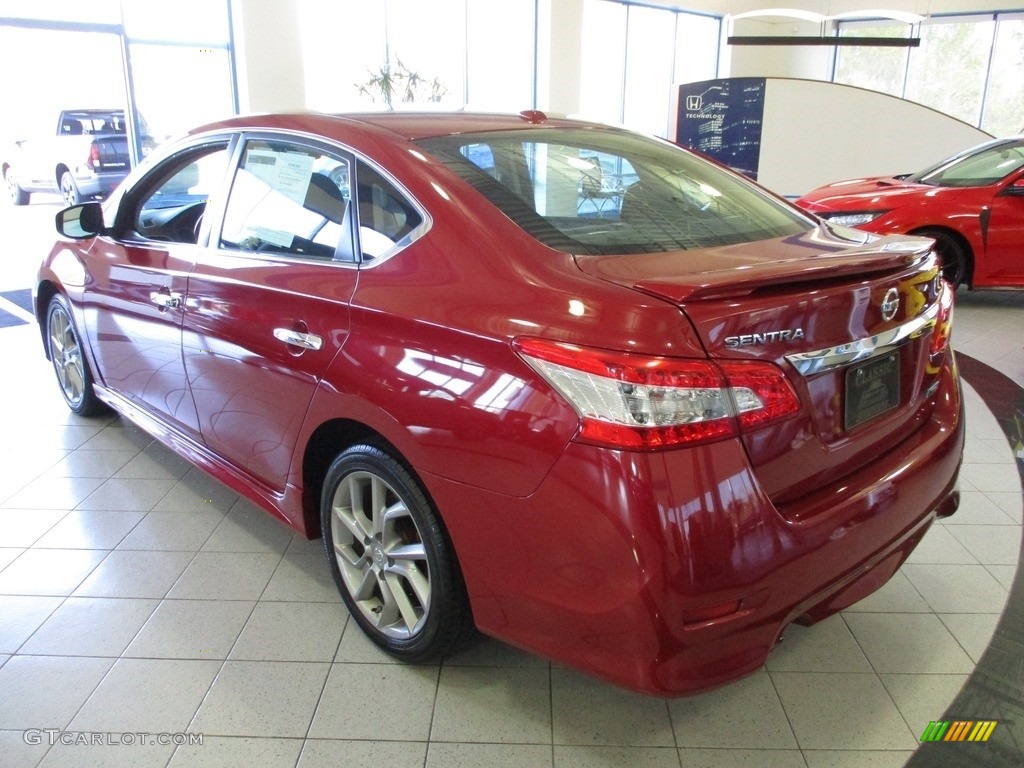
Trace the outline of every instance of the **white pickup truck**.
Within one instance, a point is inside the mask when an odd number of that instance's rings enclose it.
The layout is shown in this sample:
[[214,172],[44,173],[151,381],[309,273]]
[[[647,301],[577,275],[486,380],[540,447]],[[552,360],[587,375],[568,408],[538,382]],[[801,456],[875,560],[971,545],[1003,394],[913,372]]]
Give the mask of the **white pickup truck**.
[[106,196],[125,178],[131,166],[124,110],[83,109],[61,111],[54,136],[16,141],[6,157],[0,159],[0,167],[12,204],[25,205],[33,192],[59,192],[67,205],[73,205],[87,199]]

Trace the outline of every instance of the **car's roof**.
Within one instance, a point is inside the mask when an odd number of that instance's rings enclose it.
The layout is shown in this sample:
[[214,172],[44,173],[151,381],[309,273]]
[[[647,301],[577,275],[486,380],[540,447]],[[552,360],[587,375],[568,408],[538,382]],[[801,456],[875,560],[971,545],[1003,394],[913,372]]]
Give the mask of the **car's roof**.
[[1017,136],[1013,136],[996,138],[986,141],[968,148],[951,156],[956,157],[966,156],[979,153],[987,150],[1002,146],[1007,148],[1024,146],[1024,134]]
[[237,130],[266,128],[299,130],[330,135],[340,128],[350,129],[361,126],[367,129],[384,129],[407,140],[415,140],[449,135],[542,127],[608,127],[567,118],[551,116],[537,110],[527,110],[517,114],[507,114],[472,112],[423,112],[389,111],[335,114],[317,113],[274,113],[238,116],[203,126],[190,133],[196,133],[227,128]]
[[85,109],[68,109],[62,110],[62,114],[66,116],[82,115],[86,116],[116,114],[124,115],[124,110],[120,108],[112,108],[108,109],[98,108],[87,108]]

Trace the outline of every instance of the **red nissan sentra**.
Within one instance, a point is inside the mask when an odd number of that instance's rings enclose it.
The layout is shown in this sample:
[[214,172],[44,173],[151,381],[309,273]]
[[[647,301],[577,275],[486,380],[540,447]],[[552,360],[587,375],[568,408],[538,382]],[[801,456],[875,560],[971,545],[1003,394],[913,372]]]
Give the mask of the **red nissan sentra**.
[[151,155],[104,205],[88,203],[57,214],[62,238],[41,267],[34,297],[45,346],[68,406],[83,417],[112,408],[308,537],[323,536],[330,568],[351,614],[372,640],[401,659],[423,661],[451,652],[478,630],[633,689],[664,695],[692,694],[758,669],[789,623],[817,621],[864,597],[890,579],[936,517],[954,513],[965,428],[950,335],[952,296],[927,239],[875,235],[818,223],[740,177],[667,143],[622,130],[526,112],[518,116],[459,114],[285,115],[237,118],[204,127]]

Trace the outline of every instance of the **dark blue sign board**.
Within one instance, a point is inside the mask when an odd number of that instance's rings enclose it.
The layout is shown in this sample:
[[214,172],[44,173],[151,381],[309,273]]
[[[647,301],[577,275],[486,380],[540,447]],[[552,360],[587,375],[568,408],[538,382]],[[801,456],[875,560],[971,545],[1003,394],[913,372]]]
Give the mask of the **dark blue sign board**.
[[676,129],[676,143],[698,151],[756,180],[758,173],[766,82],[766,78],[727,78],[690,83],[679,86]]

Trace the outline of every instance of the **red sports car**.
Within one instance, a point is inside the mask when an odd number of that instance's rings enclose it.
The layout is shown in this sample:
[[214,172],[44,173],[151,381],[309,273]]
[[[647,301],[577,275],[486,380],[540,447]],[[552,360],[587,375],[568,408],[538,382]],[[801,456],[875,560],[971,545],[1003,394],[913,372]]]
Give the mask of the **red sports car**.
[[812,622],[844,608],[887,582],[936,518],[955,511],[964,432],[959,384],[949,337],[953,296],[927,239],[878,236],[822,225],[744,179],[665,142],[609,127],[525,113],[517,116],[459,114],[285,115],[237,118],[201,128],[150,156],[106,203],[75,206],[57,215],[61,238],[41,267],[34,297],[45,348],[68,406],[83,417],[111,407],[300,532],[324,540],[327,561],[350,613],[372,640],[400,658],[420,662],[449,652],[478,630],[634,689],[671,696],[713,687],[759,668],[790,622]]
[[944,276],[954,285],[965,284],[973,288],[992,287],[1024,287],[1024,137],[991,141],[967,150],[922,171],[907,175],[850,180],[822,186],[797,200],[797,205],[829,222],[883,234],[901,233],[933,237],[942,260]]

